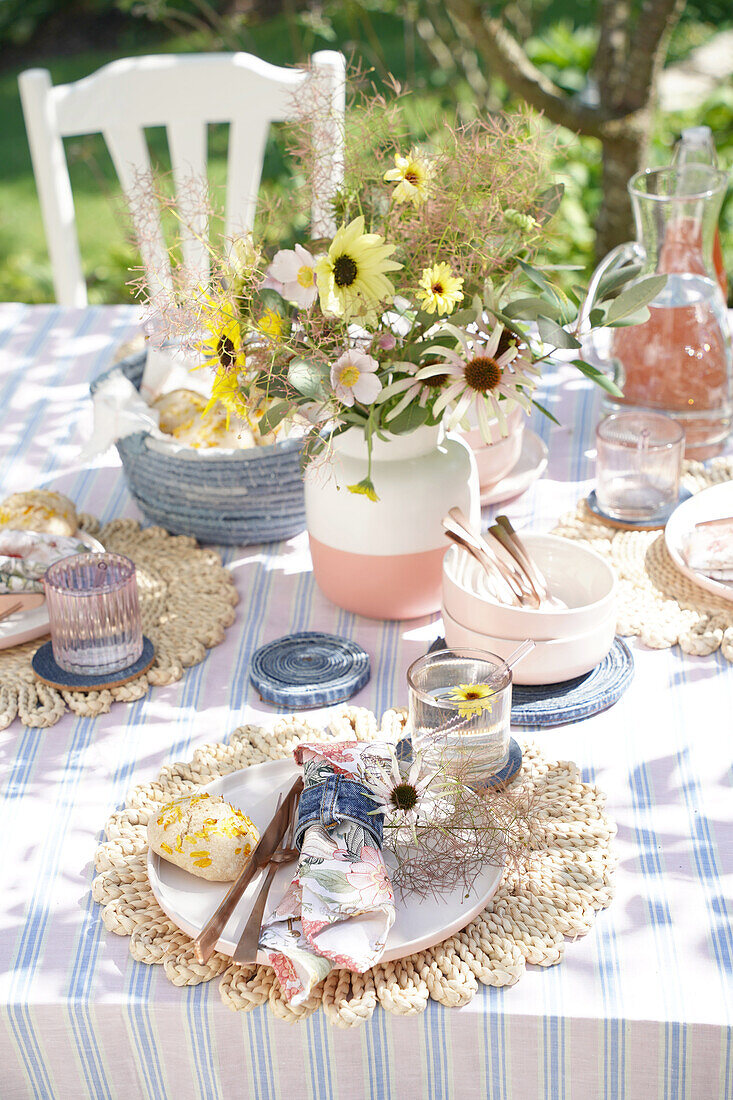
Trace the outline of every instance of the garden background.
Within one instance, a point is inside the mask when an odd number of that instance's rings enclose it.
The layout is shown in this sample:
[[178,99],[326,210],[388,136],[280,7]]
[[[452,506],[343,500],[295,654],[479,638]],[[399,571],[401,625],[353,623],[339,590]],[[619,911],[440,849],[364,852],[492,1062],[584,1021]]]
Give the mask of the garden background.
[[[138,54],[243,49],[275,64],[297,64],[317,49],[338,48],[377,80],[390,72],[414,92],[415,130],[453,106],[465,117],[517,103],[504,82],[454,37],[441,0],[220,0],[2,0],[0,14],[0,300],[53,301],[50,270],[17,87],[18,73],[29,67],[48,67],[54,84],[76,80],[115,58]],[[660,94],[654,110],[648,165],[667,164],[682,128],[707,123],[714,131],[721,167],[733,169],[733,65],[716,67],[715,59],[733,53],[733,8],[728,0],[694,0],[685,4],[666,44],[665,66],[681,73],[702,48],[714,47],[705,61],[709,86],[701,96],[674,95],[676,79],[666,81],[672,97]],[[91,302],[129,301],[129,268],[138,261],[127,238],[115,173],[100,135],[66,141],[84,265]],[[482,5],[502,19],[534,65],[579,102],[593,102],[593,74],[602,5],[611,0],[521,0]],[[555,136],[554,165],[567,190],[556,223],[551,261],[593,267],[596,224],[601,196],[600,142],[561,128]],[[263,185],[283,194],[292,183],[281,136],[275,131],[267,149]],[[214,190],[226,180],[227,126],[210,127],[210,173]],[[733,263],[733,199],[729,193],[721,220],[721,238],[728,271]],[[163,131],[148,134],[154,160],[165,171],[168,152]],[[623,0],[631,16],[636,0]],[[715,53],[715,42],[727,43]]]

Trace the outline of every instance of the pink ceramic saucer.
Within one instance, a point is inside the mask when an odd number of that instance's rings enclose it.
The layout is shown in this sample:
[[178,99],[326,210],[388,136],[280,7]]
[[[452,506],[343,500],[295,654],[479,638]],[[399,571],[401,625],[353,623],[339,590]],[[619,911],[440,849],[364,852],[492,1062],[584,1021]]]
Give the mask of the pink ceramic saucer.
[[510,473],[492,485],[482,486],[480,500],[482,506],[497,504],[513,499],[525,491],[544,474],[548,463],[548,448],[538,435],[529,429],[524,429],[521,454],[515,466]]

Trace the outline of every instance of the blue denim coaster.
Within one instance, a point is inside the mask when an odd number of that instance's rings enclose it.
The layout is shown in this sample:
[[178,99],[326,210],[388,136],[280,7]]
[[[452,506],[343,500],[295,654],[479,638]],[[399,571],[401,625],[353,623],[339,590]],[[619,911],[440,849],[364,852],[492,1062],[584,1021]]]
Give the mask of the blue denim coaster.
[[681,504],[692,496],[691,492],[682,486],[677,500],[662,511],[656,519],[648,521],[620,520],[610,516],[601,508],[596,495],[596,489],[592,490],[586,500],[586,504],[590,511],[608,524],[619,529],[647,531],[663,529],[674,510]]
[[151,667],[155,657],[154,647],[150,639],[144,636],[142,654],[135,663],[117,672],[98,675],[85,675],[66,671],[60,667],[54,659],[51,640],[44,644],[35,653],[32,660],[32,667],[36,677],[44,683],[58,690],[89,691],[115,687],[125,683],[141,675]]
[[347,639],[324,633],[308,631],[282,637],[261,647],[254,654],[250,669],[250,681],[264,701],[276,706],[301,709],[328,706],[347,700],[367,684],[370,677],[370,662],[368,654],[359,646]]
[[305,833],[309,826],[319,823],[328,831],[343,823],[359,825],[369,833],[377,847],[381,849],[383,837],[383,813],[374,813],[378,803],[367,794],[364,784],[339,774],[328,775],[325,782],[306,787],[301,795],[298,810],[298,821],[295,834],[295,845],[300,850]]

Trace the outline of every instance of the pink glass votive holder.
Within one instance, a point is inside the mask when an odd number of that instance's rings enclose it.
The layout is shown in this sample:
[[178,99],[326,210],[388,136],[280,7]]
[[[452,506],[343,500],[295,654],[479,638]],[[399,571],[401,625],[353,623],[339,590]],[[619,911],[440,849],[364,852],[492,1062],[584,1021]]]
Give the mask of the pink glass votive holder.
[[596,497],[600,509],[610,517],[622,521],[653,521],[666,514],[678,502],[685,433],[676,421],[661,413],[644,410],[613,413],[599,422],[596,432],[597,455],[596,462]]
[[82,675],[99,675],[118,672],[135,663],[142,654],[143,640],[135,565],[128,557],[112,553],[83,553],[65,558],[50,567],[43,578],[49,616],[53,656],[58,665],[65,671]]

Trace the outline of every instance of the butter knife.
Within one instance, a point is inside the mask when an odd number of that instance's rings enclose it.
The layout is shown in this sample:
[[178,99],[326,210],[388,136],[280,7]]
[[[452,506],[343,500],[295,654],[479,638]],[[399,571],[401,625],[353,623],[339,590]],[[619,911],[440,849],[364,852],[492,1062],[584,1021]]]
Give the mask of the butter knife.
[[193,941],[194,950],[197,960],[202,964],[206,963],[213,953],[218,940],[247,887],[254,877],[256,873],[268,865],[272,856],[279,847],[295,809],[295,805],[303,789],[303,779],[299,775],[285,796],[281,801],[242,872],[232,885],[222,901],[199,934]]

